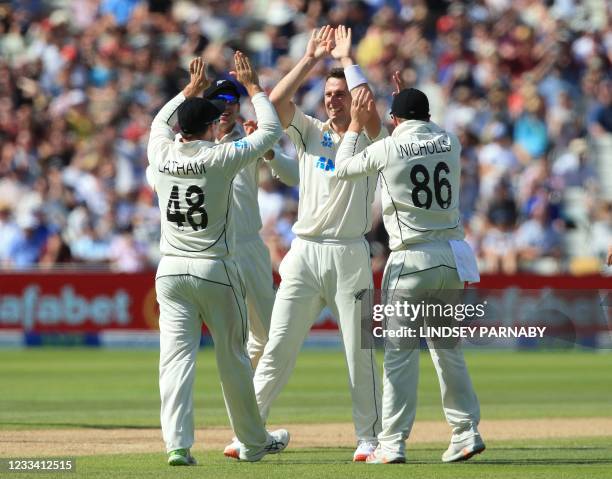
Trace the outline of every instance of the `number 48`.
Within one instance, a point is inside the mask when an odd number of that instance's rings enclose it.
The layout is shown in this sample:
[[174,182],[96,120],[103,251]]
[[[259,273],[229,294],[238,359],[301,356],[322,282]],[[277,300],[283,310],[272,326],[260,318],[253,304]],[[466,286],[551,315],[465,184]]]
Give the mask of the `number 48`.
[[192,185],[187,188],[185,195],[185,201],[189,207],[185,215],[181,211],[180,204],[179,187],[175,184],[171,191],[166,210],[166,217],[168,221],[176,224],[179,228],[183,228],[183,223],[188,222],[194,231],[206,229],[208,222],[207,211],[203,208],[205,197],[203,190],[196,185]]

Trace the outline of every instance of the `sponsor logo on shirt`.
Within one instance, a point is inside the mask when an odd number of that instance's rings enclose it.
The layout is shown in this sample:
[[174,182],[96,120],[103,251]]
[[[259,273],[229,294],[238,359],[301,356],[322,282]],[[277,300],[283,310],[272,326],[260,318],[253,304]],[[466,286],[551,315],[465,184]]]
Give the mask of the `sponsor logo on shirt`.
[[316,160],[315,167],[324,171],[331,171],[331,172],[335,171],[335,166],[334,162],[331,158],[327,158],[322,156]]

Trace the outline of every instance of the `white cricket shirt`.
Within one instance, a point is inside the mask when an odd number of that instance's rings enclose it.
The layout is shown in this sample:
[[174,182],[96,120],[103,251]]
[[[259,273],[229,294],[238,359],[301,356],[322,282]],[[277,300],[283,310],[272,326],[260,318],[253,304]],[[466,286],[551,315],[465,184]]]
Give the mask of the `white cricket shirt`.
[[390,237],[389,246],[392,251],[404,249],[406,245],[428,241],[449,240],[462,240],[464,236],[459,209],[460,173],[460,158],[461,146],[456,136],[442,129],[433,122],[410,120],[399,124],[390,136],[369,146],[360,154],[355,154],[360,140],[356,133],[348,131],[338,153],[337,178],[361,181],[360,177],[380,171],[382,183],[382,203],[384,225]]
[[[356,240],[363,237],[371,228],[372,218],[371,208],[374,197],[377,175],[376,171],[360,180],[352,182],[341,181],[336,175],[336,155],[342,139],[330,126],[330,121],[324,123],[317,119],[304,114],[296,105],[293,119],[285,131],[294,144],[298,154],[300,177],[298,218],[293,227],[295,235],[320,241]],[[359,152],[372,143],[365,133],[355,134],[354,153]],[[388,135],[385,128],[381,126],[381,131],[375,141]]]
[[[258,235],[262,225],[260,211],[258,203],[258,178],[259,168],[264,159],[260,157],[256,162],[250,163],[236,174],[233,186],[233,220],[236,242],[246,241]],[[284,183],[291,186],[297,185],[299,181],[298,165],[297,161],[284,154],[276,143],[273,149],[275,154],[273,159],[268,162],[272,170],[273,175],[278,178]],[[227,143],[246,136],[242,125],[236,123],[231,131],[216,143]]]

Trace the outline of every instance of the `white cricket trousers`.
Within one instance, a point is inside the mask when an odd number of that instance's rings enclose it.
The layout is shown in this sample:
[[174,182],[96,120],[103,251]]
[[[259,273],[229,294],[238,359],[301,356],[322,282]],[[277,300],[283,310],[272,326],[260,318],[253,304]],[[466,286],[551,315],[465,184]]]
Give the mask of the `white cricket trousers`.
[[244,292],[237,266],[232,260],[219,260],[191,259],[180,264],[184,259],[174,259],[163,257],[156,281],[157,300],[160,306],[160,351],[159,380],[161,400],[161,421],[163,437],[167,451],[192,447],[194,439],[193,387],[195,376],[195,362],[200,342],[202,322],[206,324],[213,339],[218,371],[220,376],[224,398],[231,425],[237,438],[247,447],[247,453],[260,450],[266,445],[267,435],[263,423],[259,415],[252,382],[253,371],[245,349],[248,330]]
[[270,326],[270,322],[275,296],[270,255],[269,250],[257,233],[251,240],[236,242],[234,258],[240,269],[246,290],[246,301],[248,314],[249,334],[247,349],[252,366],[255,369],[267,343]]
[[[391,455],[405,455],[405,441],[409,435],[415,419],[417,403],[417,392],[419,369],[419,349],[417,340],[411,349],[386,349],[384,356],[382,430],[378,437],[382,449]],[[408,250],[392,252],[388,259],[383,278],[383,293],[386,297],[386,302],[391,303],[402,299],[402,290],[413,291],[423,289],[433,290],[454,289],[463,289],[464,286],[457,273],[455,261],[449,243],[444,241],[413,245]],[[445,418],[456,434],[476,428],[480,419],[480,409],[459,342],[454,348],[436,348],[434,343],[428,340],[429,352],[438,376]]]
[[380,417],[381,398],[379,378],[373,350],[361,349],[361,301],[359,291],[373,288],[369,247],[364,238],[351,242],[329,244],[296,238],[280,266],[281,283],[276,295],[271,321],[269,340],[256,370],[254,381],[257,400],[262,417],[266,421],[271,405],[287,382],[294,367],[299,350],[309,331],[325,305],[329,307],[338,321],[342,336],[348,369],[353,418],[358,440],[375,441],[381,426]]

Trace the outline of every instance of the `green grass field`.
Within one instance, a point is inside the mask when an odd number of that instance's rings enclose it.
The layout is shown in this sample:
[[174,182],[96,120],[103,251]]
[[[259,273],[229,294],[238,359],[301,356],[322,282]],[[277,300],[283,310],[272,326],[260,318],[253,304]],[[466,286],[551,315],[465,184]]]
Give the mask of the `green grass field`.
[[[312,449],[288,450],[281,455],[264,458],[261,462],[253,464],[233,462],[218,453],[210,452],[198,455],[201,466],[192,468],[170,468],[162,463],[159,455],[147,454],[137,455],[91,456],[77,458],[77,475],[89,478],[152,478],[156,477],[233,479],[241,478],[265,479],[269,478],[288,479],[299,478],[310,479],[333,478],[369,479],[406,478],[412,479],[505,478],[511,479],[524,478],[532,479],[547,478],[563,479],[570,478],[610,478],[612,471],[612,451],[609,440],[595,439],[585,442],[560,441],[527,445],[520,443],[491,443],[485,454],[469,462],[448,465],[439,462],[440,444],[424,445],[411,449],[409,461],[406,465],[384,465],[380,466],[352,463],[346,459],[351,457],[352,449]],[[41,477],[40,473],[31,474],[19,473],[15,478],[32,477]],[[62,473],[59,477],[74,477]],[[42,477],[54,475],[45,473]]]
[[[208,451],[197,454],[202,467],[169,469],[165,464],[160,440],[160,454],[89,456],[77,458],[77,477],[163,477],[172,472],[173,477],[334,478],[339,477],[390,478],[394,477],[465,478],[511,477],[532,478],[555,478],[612,477],[612,437],[522,441],[487,441],[487,452],[465,464],[443,465],[438,461],[445,443],[410,445],[408,466],[373,466],[349,463],[352,451],[348,449],[289,449],[279,457],[270,457],[258,464],[238,464],[225,459],[219,452]],[[157,385],[157,353],[153,351],[121,351],[86,349],[0,350],[0,430],[12,430],[16,439],[22,429],[79,427],[108,428],[159,428],[159,399]],[[567,417],[612,417],[612,354],[585,352],[478,352],[465,353],[480,400],[483,420]],[[350,402],[343,356],[337,351],[308,351],[301,352],[291,380],[273,408],[270,423],[300,423],[351,422]],[[212,353],[208,350],[200,353],[195,394],[197,426],[228,426]],[[443,420],[436,377],[429,358],[422,354],[417,420]],[[17,477],[41,477],[39,473],[32,474],[20,473]]]

